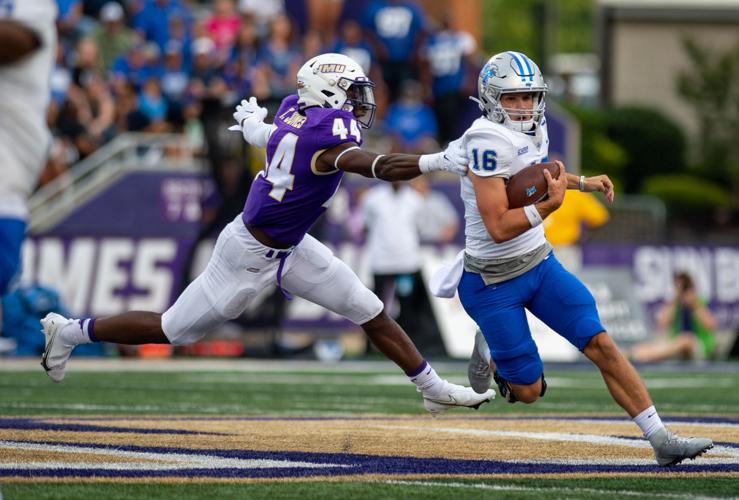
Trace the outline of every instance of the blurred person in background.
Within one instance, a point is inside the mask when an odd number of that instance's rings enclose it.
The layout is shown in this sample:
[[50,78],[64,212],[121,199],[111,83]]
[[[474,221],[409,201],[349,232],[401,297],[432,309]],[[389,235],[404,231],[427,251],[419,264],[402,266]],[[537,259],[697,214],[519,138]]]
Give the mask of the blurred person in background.
[[78,37],[84,33],[80,31],[83,18],[83,0],[56,0],[58,10],[57,27],[59,36],[63,43],[74,43]]
[[384,124],[386,132],[392,140],[391,152],[406,151],[417,154],[421,154],[438,149],[436,138],[438,130],[435,116],[433,110],[422,101],[423,89],[420,83],[414,80],[407,80],[403,82],[402,89],[399,99],[391,104],[385,117]]
[[212,5],[213,9],[212,13],[204,22],[205,33],[214,43],[217,54],[220,61],[225,61],[229,55],[236,39],[241,21],[241,18],[235,8],[233,0],[215,0]]
[[445,194],[433,188],[428,176],[420,176],[410,182],[411,186],[421,197],[421,208],[418,214],[417,221],[421,241],[425,243],[431,243],[444,245],[450,243],[455,237],[459,229],[459,217],[455,208]]
[[167,43],[165,43],[164,50],[166,53],[167,44],[174,42],[180,45],[181,51],[183,68],[188,72],[192,65],[192,47],[193,35],[184,12],[176,11],[169,16],[168,34]]
[[165,314],[137,310],[105,318],[68,319],[52,313],[42,321],[47,346],[41,364],[54,382],[63,380],[67,362],[75,346],[101,340],[129,345],[153,343],[180,345],[195,343],[207,333],[244,311],[266,285],[274,283],[283,291],[301,296],[360,325],[376,346],[404,371],[422,395],[426,410],[436,414],[455,407],[478,407],[495,396],[492,389],[477,395],[472,389],[449,383],[438,376],[405,333],[385,312],[382,302],[363,284],[353,271],[320,242],[306,233],[330,204],[345,171],[390,181],[409,179],[428,172],[442,170],[464,173],[466,169],[455,145],[444,152],[422,156],[395,154],[381,155],[361,149],[362,135],[360,127],[369,128],[374,120],[373,85],[355,62],[340,54],[324,54],[306,62],[297,74],[297,94],[285,99],[273,125],[262,122],[268,113],[253,98],[238,105],[233,116],[237,124],[229,129],[239,131],[249,144],[267,148],[267,165],[254,180],[243,211],[220,233],[206,270],[192,282]]
[[0,2],[0,94],[0,104],[0,297],[11,291],[15,280],[21,269],[21,248],[25,235],[28,212],[27,201],[38,182],[52,146],[52,137],[47,124],[47,107],[51,97],[50,82],[56,56],[57,31],[55,23],[58,10],[54,0],[40,0],[33,2]]
[[374,0],[367,5],[363,13],[362,22],[365,32],[365,36],[375,47],[375,52],[380,62],[383,77],[388,89],[390,102],[396,100],[400,93],[402,83],[406,80],[412,79],[416,72],[418,48],[422,46],[426,20],[423,12],[415,3],[404,0]]
[[291,20],[285,15],[279,15],[270,22],[269,33],[260,50],[259,61],[259,67],[264,77],[269,94],[264,103],[268,110],[273,113],[276,111],[283,99],[293,91],[295,83],[294,78],[302,60],[301,49],[293,40],[293,30]]
[[268,91],[263,72],[258,70],[258,62],[260,43],[254,23],[251,19],[243,18],[225,70],[229,74],[237,95],[254,95],[258,98],[266,98]]
[[284,0],[238,0],[238,10],[246,20],[253,23],[259,38],[267,38],[271,23],[276,18],[284,14],[285,10]]
[[[422,196],[407,183],[394,182],[375,185],[364,193],[359,208],[363,225],[366,231],[366,246],[370,269],[373,279],[373,291],[382,301],[389,316],[395,319],[419,348],[427,355],[445,355],[438,328],[434,319],[421,271],[422,264],[419,225],[423,204]],[[373,345],[367,340],[365,353],[370,353]]]
[[355,20],[345,20],[340,27],[340,34],[333,47],[332,52],[344,54],[357,62],[366,74],[370,75],[375,57],[372,47],[364,38],[361,26]]
[[133,13],[132,26],[146,41],[154,41],[163,52],[167,41],[170,39],[170,20],[174,17],[181,17],[187,24],[193,17],[187,5],[179,0],[145,0],[141,9]]
[[323,39],[321,33],[313,30],[309,31],[303,36],[302,51],[304,59],[309,59],[325,52]]
[[150,123],[147,131],[154,132],[164,132],[168,130],[168,125],[166,121],[168,110],[167,102],[162,93],[161,86],[159,79],[155,77],[150,77],[144,83],[139,96],[139,108],[141,112],[145,114]]
[[102,74],[100,73],[89,73],[82,87],[87,105],[84,117],[86,131],[91,141],[96,149],[113,138],[115,135],[115,106],[112,95]]
[[97,45],[99,54],[99,58],[98,67],[106,72],[110,70],[115,60],[127,52],[137,39],[137,34],[125,24],[125,13],[121,5],[112,1],[105,4],[100,11],[99,18],[100,22],[91,33],[91,37]]
[[78,86],[82,87],[89,78],[89,74],[100,72],[100,67],[99,50],[97,44],[93,38],[80,38],[77,43],[70,59],[73,82]]
[[167,106],[167,121],[173,124],[175,129],[179,129],[184,124],[183,111],[183,103],[186,97],[189,83],[189,75],[184,66],[182,54],[183,47],[179,41],[175,40],[169,40],[165,48],[164,58],[161,70],[161,87],[162,93],[166,100]]
[[543,225],[546,239],[553,245],[558,260],[573,273],[581,268],[581,255],[579,246],[588,232],[606,224],[610,218],[607,208],[597,200],[594,194],[571,190],[567,190],[562,204],[559,209],[554,212],[544,220]]
[[673,280],[674,290],[674,296],[660,308],[657,314],[656,323],[658,331],[663,334],[663,338],[656,341],[639,344],[632,349],[630,357],[635,361],[646,363],[672,359],[691,360],[712,358],[715,347],[715,340],[714,331],[716,327],[716,320],[704,301],[698,297],[693,280],[689,274],[685,272],[676,273]]
[[459,135],[459,120],[463,115],[460,110],[467,105],[469,98],[475,92],[475,77],[473,69],[479,66],[475,58],[477,46],[472,35],[464,31],[451,29],[448,16],[442,20],[441,29],[430,34],[422,51],[423,67],[422,80],[426,88],[432,89],[435,112],[439,126],[439,142],[445,144]]
[[347,19],[340,25],[339,35],[332,48],[332,52],[344,54],[358,63],[369,77],[376,83],[375,94],[377,106],[378,119],[383,119],[387,107],[388,91],[383,78],[381,69],[378,63],[374,49],[365,39],[362,27],[356,20],[351,19]]
[[139,41],[130,47],[126,54],[119,56],[114,62],[110,74],[111,83],[117,91],[119,86],[131,84],[137,92],[139,91],[143,84],[148,78],[156,73],[156,69],[149,66],[147,58],[147,52],[146,45]]

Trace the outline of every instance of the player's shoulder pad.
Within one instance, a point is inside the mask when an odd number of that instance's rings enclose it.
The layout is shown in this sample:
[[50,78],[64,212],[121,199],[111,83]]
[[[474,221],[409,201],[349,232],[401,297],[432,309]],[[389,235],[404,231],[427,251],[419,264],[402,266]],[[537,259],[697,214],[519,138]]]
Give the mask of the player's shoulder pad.
[[510,177],[510,166],[517,154],[517,150],[506,128],[490,121],[485,118],[478,118],[464,134],[464,143],[469,162],[471,172],[476,175],[486,177]]
[[314,137],[318,147],[326,149],[344,143],[355,143],[361,146],[362,142],[362,131],[352,112],[338,109],[318,108],[310,108],[306,110],[308,118],[305,128],[310,130],[310,134]]

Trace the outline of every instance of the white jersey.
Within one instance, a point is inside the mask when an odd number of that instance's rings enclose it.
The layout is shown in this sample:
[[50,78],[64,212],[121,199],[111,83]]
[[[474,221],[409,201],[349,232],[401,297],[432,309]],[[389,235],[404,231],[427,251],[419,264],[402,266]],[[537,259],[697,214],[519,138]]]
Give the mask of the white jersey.
[[[529,165],[542,162],[547,158],[549,142],[545,118],[534,136],[511,130],[501,125],[480,116],[463,135],[463,142],[469,162],[470,175],[477,175],[483,177],[499,177],[507,179]],[[484,259],[513,257],[524,254],[541,246],[546,242],[542,225],[533,228],[506,242],[496,243],[487,231],[477,206],[475,192],[469,175],[461,178],[461,194],[465,208],[465,222],[466,252],[471,256]]]
[[57,5],[55,0],[0,0],[0,20],[16,21],[35,32],[41,42],[41,47],[15,64],[0,66],[0,146],[0,215],[23,219],[27,215],[25,201],[36,183],[40,172],[47,158],[51,143],[51,135],[46,124],[46,116],[50,93],[50,76],[56,53],[56,27]]

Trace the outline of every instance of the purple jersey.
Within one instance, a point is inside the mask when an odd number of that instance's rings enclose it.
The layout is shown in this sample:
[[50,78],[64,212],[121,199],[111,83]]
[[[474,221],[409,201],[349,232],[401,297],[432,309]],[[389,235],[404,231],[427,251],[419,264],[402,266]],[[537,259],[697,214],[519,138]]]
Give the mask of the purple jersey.
[[360,130],[353,113],[342,110],[313,107],[307,109],[301,114],[298,110],[297,95],[291,95],[284,99],[273,122],[276,126],[269,139],[266,150],[266,167],[256,177],[252,185],[244,208],[243,217],[245,224],[258,227],[276,241],[289,245],[296,245],[327,208],[341,181],[344,171],[320,172],[315,169],[315,161],[321,153],[343,143],[362,143]]

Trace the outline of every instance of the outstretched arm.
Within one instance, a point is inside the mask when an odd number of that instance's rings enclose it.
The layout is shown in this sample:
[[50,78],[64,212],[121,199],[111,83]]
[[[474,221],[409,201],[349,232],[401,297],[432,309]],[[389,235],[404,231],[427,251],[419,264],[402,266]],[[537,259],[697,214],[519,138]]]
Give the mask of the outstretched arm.
[[263,123],[268,113],[267,109],[258,105],[256,98],[252,96],[249,100],[242,100],[232,115],[238,124],[231,126],[228,130],[241,132],[244,138],[249,144],[259,147],[266,147],[268,141],[271,134],[276,127],[272,124]]
[[614,198],[614,189],[613,184],[607,175],[600,175],[591,177],[577,176],[573,174],[567,173],[567,189],[577,189],[586,192],[603,192],[608,202],[613,202]]
[[32,30],[12,20],[0,20],[0,65],[7,65],[16,63],[40,48],[42,44],[40,37]]
[[409,180],[425,173],[444,170],[454,172],[463,176],[467,170],[467,161],[462,150],[452,142],[445,152],[426,155],[393,154],[383,155],[361,149],[356,143],[343,143],[323,153],[318,160],[318,168],[323,171],[340,170],[356,173],[367,177],[390,181],[398,181]]

